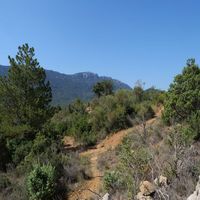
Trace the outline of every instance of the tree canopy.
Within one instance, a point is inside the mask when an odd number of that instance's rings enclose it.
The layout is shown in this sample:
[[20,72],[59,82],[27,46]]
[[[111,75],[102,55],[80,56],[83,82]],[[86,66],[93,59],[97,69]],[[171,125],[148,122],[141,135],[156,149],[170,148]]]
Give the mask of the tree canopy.
[[176,121],[182,121],[186,119],[199,110],[200,110],[200,70],[199,66],[195,63],[195,59],[189,59],[186,64],[182,72],[182,74],[177,75],[174,79],[173,83],[171,84],[167,94],[166,100],[164,106],[165,107],[163,117],[165,121],[165,122],[169,123],[171,120]]
[[16,133],[17,127],[20,127],[25,130],[28,128],[36,130],[39,130],[44,123],[52,116],[53,110],[50,104],[52,97],[51,88],[49,83],[46,78],[45,70],[40,66],[38,61],[33,57],[35,56],[34,49],[29,47],[27,43],[18,48],[17,54],[15,58],[11,58],[9,55],[10,68],[7,77],[0,77],[0,97],[1,95],[0,104],[1,124],[5,125],[2,127],[8,126],[13,129]]
[[105,81],[98,82],[94,85],[93,90],[93,91],[96,95],[98,97],[109,95],[113,93],[113,82],[109,80],[103,80]]

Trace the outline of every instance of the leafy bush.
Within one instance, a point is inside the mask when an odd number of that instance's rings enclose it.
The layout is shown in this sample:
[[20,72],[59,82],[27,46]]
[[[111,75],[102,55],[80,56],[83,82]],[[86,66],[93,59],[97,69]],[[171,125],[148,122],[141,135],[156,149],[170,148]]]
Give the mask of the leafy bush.
[[133,102],[127,97],[131,94],[128,91],[126,95],[126,92],[120,91],[113,96],[106,96],[99,98],[99,100],[94,102],[91,106],[92,107],[92,111],[90,115],[92,126],[92,130],[94,130],[94,132],[99,132],[105,134],[119,130],[130,126],[131,124],[129,120],[128,121],[128,116],[130,116],[134,113],[133,106],[132,107]]
[[[63,132],[67,135],[73,136],[80,142],[84,145],[91,145],[95,144],[98,140],[104,138],[107,134],[115,132],[119,130],[127,128],[133,125],[134,120],[139,118],[143,120],[147,120],[155,115],[152,106],[154,101],[162,93],[158,90],[152,90],[151,92],[147,92],[142,89],[141,96],[142,94],[141,101],[138,101],[136,95],[140,96],[139,92],[126,90],[120,90],[115,93],[111,95],[103,95],[98,98],[96,98],[89,103],[85,103],[77,100],[62,110],[53,117],[52,122],[54,126],[59,132]],[[149,97],[153,92],[154,98]]]
[[119,178],[120,174],[116,171],[108,171],[110,172],[106,172],[104,176],[103,182],[104,188],[108,191],[116,191],[121,185],[120,180],[120,176]]
[[156,89],[153,87],[150,88],[144,91],[144,99],[147,101],[151,101],[154,105],[159,106],[163,104],[165,99],[165,91],[163,91]]
[[30,195],[30,199],[33,200],[40,200],[51,199],[55,193],[56,183],[55,168],[50,165],[41,165],[43,166],[38,165],[34,167],[34,168],[30,173],[27,178],[27,185],[28,191]]
[[29,141],[20,137],[16,137],[14,138],[9,140],[8,143],[8,148],[11,153],[12,158],[12,162],[16,165],[17,165],[30,153],[32,146],[32,141]]
[[72,124],[70,129],[69,130],[70,133],[79,141],[86,145],[91,145],[95,144],[96,140],[95,136],[92,132],[92,128],[90,123],[89,122],[88,118],[86,114],[84,115],[77,114],[74,118],[73,124]]
[[1,192],[12,184],[10,182],[9,180],[5,175],[1,174],[0,175],[0,192]]
[[105,173],[104,180],[104,185],[105,189],[112,191],[114,193],[118,192],[120,193],[127,194],[124,196],[128,196],[128,199],[132,199],[137,193],[140,182],[148,176],[148,171],[150,168],[150,163],[152,159],[152,158],[148,150],[140,140],[140,138],[138,134],[134,134],[134,138],[130,137],[125,138],[121,146],[120,146],[118,154],[119,158],[118,164],[115,171],[113,171]]
[[189,129],[190,127],[191,136],[193,136],[193,139],[198,140],[200,139],[200,110],[195,111],[197,112],[192,113],[190,118],[188,119]]
[[0,156],[0,171],[3,170],[1,171],[6,171],[6,165],[11,161],[10,156],[9,150],[8,149],[6,143],[5,136],[4,138],[2,133],[0,133],[0,153],[1,151]]
[[145,121],[153,117],[154,117],[155,113],[152,108],[151,106],[151,102],[147,101],[145,101],[137,105],[136,106],[135,110],[137,111],[137,115],[136,118],[141,119],[139,120]]
[[177,75],[174,79],[173,83],[170,85],[164,105],[164,111],[163,116],[164,122],[168,123],[168,124],[173,121],[178,122],[185,120],[198,110],[200,110],[200,97],[199,93],[200,89],[200,69],[198,65],[196,64],[194,59],[190,59],[187,61],[187,65],[188,66],[184,67],[182,74]]
[[113,86],[113,82],[110,80],[104,80],[100,82],[97,82],[93,87],[93,91],[97,97],[100,97],[104,95],[109,95],[113,93],[113,88],[114,90]]

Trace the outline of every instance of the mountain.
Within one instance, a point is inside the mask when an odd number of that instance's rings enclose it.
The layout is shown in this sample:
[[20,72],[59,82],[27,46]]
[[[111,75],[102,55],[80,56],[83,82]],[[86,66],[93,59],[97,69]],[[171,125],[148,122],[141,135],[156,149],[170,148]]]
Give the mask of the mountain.
[[[97,74],[89,72],[83,72],[70,75],[64,74],[54,71],[50,70],[46,70],[47,80],[49,80],[51,85],[53,96],[53,104],[56,105],[63,105],[67,104],[71,102],[77,98],[79,98],[83,100],[87,100],[91,99],[94,95],[92,91],[93,86],[96,82],[104,80],[112,80],[114,84],[114,88],[115,90],[122,89],[132,89],[128,85],[122,82],[112,78],[104,76],[100,76]],[[9,67],[0,65],[0,76],[6,76],[8,72]]]

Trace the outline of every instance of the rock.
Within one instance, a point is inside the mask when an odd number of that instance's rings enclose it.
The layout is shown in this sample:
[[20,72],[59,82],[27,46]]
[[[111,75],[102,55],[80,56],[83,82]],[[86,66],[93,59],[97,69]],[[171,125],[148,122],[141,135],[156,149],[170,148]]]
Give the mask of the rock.
[[109,200],[109,194],[107,193],[100,199],[103,200]]
[[150,196],[144,196],[142,192],[139,192],[136,197],[137,200],[152,200],[154,199]]
[[141,183],[139,188],[141,193],[141,194],[145,196],[149,196],[153,194],[154,192],[155,194],[156,189],[155,185],[151,183],[148,181],[145,181],[141,182]]
[[196,188],[194,192],[194,193],[187,198],[187,200],[200,200],[200,175],[199,177],[199,182],[198,180]]
[[162,176],[160,176],[154,180],[154,182],[157,186],[166,187],[167,187],[168,183],[168,181],[167,177],[165,177],[161,175]]

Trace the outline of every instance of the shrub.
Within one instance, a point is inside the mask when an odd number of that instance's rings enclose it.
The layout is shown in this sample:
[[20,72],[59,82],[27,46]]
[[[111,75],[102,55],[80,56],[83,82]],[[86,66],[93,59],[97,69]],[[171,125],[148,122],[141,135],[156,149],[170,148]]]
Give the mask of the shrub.
[[146,101],[141,103],[135,106],[137,107],[136,109],[137,113],[136,117],[143,121],[145,121],[151,118],[155,115],[155,112],[153,110],[149,101]]
[[110,172],[106,172],[104,176],[103,184],[105,189],[108,191],[114,191],[118,189],[121,184],[120,182],[119,173],[116,171],[108,171]]
[[[142,91],[136,91],[139,88],[135,88],[135,91],[131,91],[127,90],[120,90],[115,93],[111,95],[102,95],[98,98],[96,98],[89,103],[84,103],[79,100],[77,100],[66,108],[56,114],[52,120],[54,126],[59,132],[63,132],[67,135],[73,136],[80,142],[84,145],[93,145],[100,139],[104,138],[108,134],[115,132],[119,130],[127,128],[133,125],[133,123],[136,119],[136,117],[140,119],[139,123],[141,123],[141,119],[144,121],[154,116],[154,112],[152,106],[154,99],[155,98],[151,99],[149,94],[153,93],[156,98],[161,92],[155,89],[150,92],[146,94],[141,87]],[[141,101],[137,101],[137,95],[142,95]]]
[[0,175],[0,193],[2,191],[11,185],[11,184],[9,180],[5,175],[1,174]]
[[184,120],[191,116],[196,111],[200,110],[200,97],[199,93],[200,89],[200,69],[198,65],[196,64],[194,59],[188,59],[186,67],[184,67],[182,74],[180,74],[175,77],[173,82],[170,86],[169,91],[168,89],[166,100],[164,104],[164,108],[163,118],[164,122],[168,123],[168,125],[172,121],[179,122]]
[[85,145],[92,145],[96,143],[96,137],[94,133],[93,131],[92,133],[92,128],[91,124],[88,119],[87,115],[83,115],[77,114],[78,115],[74,116],[73,124],[72,124],[70,129],[69,130],[70,134],[74,136],[77,140],[81,142]]
[[93,91],[97,97],[100,97],[104,95],[109,95],[113,93],[113,82],[110,80],[102,80],[104,81],[98,82],[93,86]]
[[19,137],[15,137],[17,138],[14,138],[8,141],[8,148],[11,153],[13,163],[16,165],[17,165],[30,153],[32,146],[32,141],[28,141]]
[[28,176],[27,181],[27,185],[28,191],[30,195],[30,199],[33,200],[43,200],[52,198],[55,193],[56,183],[55,168],[50,165],[41,165],[43,166],[37,165],[30,173]]
[[144,91],[144,99],[148,101],[151,101],[154,105],[159,106],[163,104],[164,102],[165,96],[165,92],[154,88],[155,87],[152,87]]
[[152,158],[148,148],[142,143],[141,144],[141,139],[138,134],[133,134],[132,137],[126,137],[120,147],[119,152],[119,156],[120,160],[119,165],[119,169],[121,176],[121,181],[124,185],[125,191],[130,198],[131,199],[137,194],[139,185],[141,181],[147,177],[150,167],[150,165]]
[[195,140],[199,140],[200,138],[200,110],[198,110],[192,114],[188,121],[189,126],[191,134]]
[[6,171],[6,166],[10,161],[10,154],[8,149],[6,145],[6,141],[2,134],[0,132],[0,171],[3,170],[1,171]]
[[73,183],[81,182],[82,180],[87,179],[89,178],[91,173],[90,174],[89,167],[90,163],[87,157],[79,157],[77,153],[70,153],[64,158],[66,158],[64,164],[63,162],[65,172],[64,174],[64,178],[67,182],[68,186],[69,185]]

